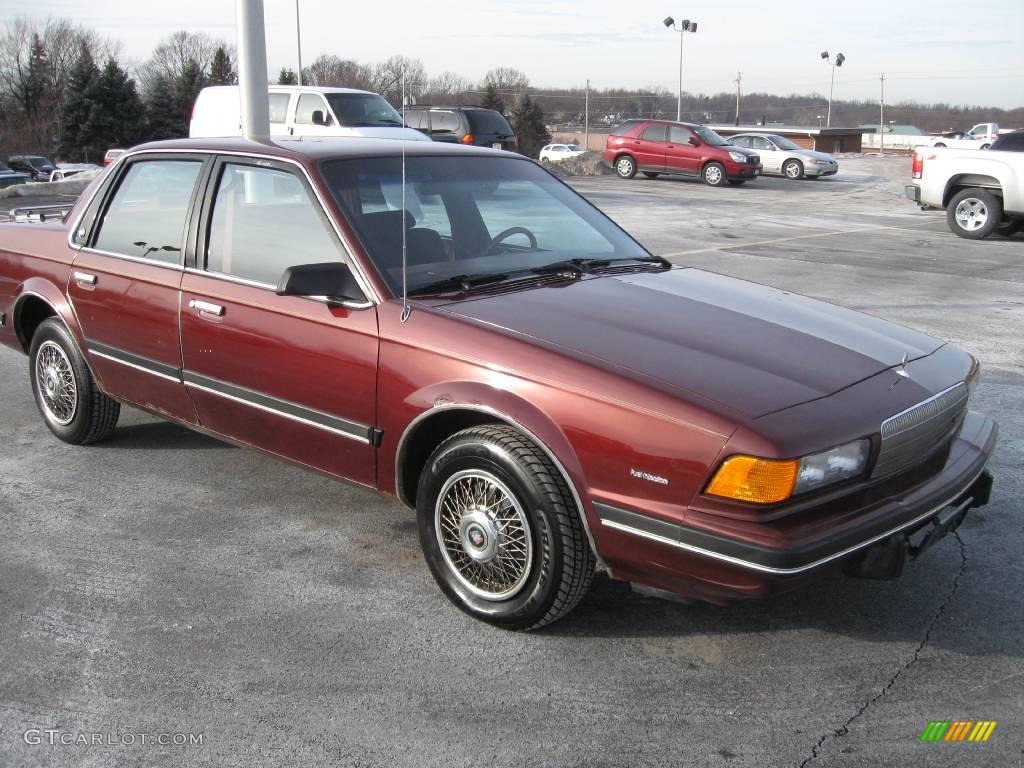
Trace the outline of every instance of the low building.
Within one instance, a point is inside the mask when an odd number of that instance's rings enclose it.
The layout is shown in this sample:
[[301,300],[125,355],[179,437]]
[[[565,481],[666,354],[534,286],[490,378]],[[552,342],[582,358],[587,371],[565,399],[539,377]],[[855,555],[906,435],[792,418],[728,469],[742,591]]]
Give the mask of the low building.
[[712,125],[708,126],[724,137],[745,133],[768,133],[782,136],[804,148],[833,154],[840,153],[862,153],[862,139],[863,129],[856,127],[806,127],[766,124],[768,125]]

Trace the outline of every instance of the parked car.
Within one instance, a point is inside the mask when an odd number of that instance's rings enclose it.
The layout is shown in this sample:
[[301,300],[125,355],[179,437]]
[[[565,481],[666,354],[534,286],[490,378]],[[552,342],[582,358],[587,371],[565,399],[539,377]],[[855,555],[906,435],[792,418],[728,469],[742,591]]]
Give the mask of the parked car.
[[720,186],[727,183],[738,186],[755,177],[761,172],[762,165],[757,153],[749,149],[733,146],[711,129],[701,125],[666,121],[665,120],[627,120],[613,130],[607,140],[604,160],[623,178],[631,179],[639,172],[652,179],[663,174],[701,178],[707,185]]
[[832,155],[803,148],[785,137],[774,134],[756,133],[744,133],[729,137],[728,141],[731,145],[755,150],[759,155],[763,168],[762,173],[781,175],[792,180],[807,178],[815,179],[836,174],[838,170],[838,163]]
[[106,167],[115,161],[127,151],[125,149],[115,148],[111,148],[106,151],[103,158],[103,166]]
[[[379,94],[361,90],[345,88],[293,86],[269,86],[270,132],[272,136],[307,136],[368,137],[424,141],[421,133],[407,129],[399,113]],[[190,125],[190,137],[195,138],[229,137],[242,135],[239,86],[211,86],[202,89],[194,104]]]
[[[529,630],[560,618],[581,601],[599,561],[613,577],[718,603],[769,594],[841,568],[854,576],[891,577],[988,499],[992,477],[984,471],[996,440],[995,422],[968,409],[980,368],[971,356],[938,339],[839,307],[709,272],[672,265],[650,253],[575,191],[521,155],[447,144],[344,140],[256,145],[242,140],[183,140],[136,147],[81,197],[65,223],[0,224],[0,342],[28,354],[30,384],[43,421],[55,436],[73,445],[97,442],[114,431],[122,402],[143,408],[171,421],[393,495],[415,510],[425,559],[443,594],[468,614],[503,627]],[[102,462],[111,477],[127,469],[113,453]]]
[[1000,135],[993,143],[990,149],[993,151],[1010,151],[1019,152],[1024,151],[1024,130],[1019,130],[1013,132]]
[[50,175],[55,168],[54,163],[47,158],[42,156],[28,155],[17,155],[9,158],[7,164],[12,170],[27,174],[31,181],[48,181]]
[[72,177],[84,172],[101,170],[100,166],[89,163],[58,163],[56,168],[51,173],[48,180],[52,182],[59,181]]
[[15,185],[24,183],[29,180],[29,174],[23,173],[13,170],[5,164],[0,161],[0,188],[4,188]]
[[435,141],[489,147],[496,149],[513,150],[517,147],[516,137],[508,120],[498,111],[476,107],[447,107],[419,105],[405,109],[405,117],[407,124]]
[[973,150],[927,147],[917,147],[914,152],[912,163],[912,184],[906,186],[905,195],[923,208],[946,210],[947,224],[952,232],[966,239],[983,239],[996,232],[1005,236],[1016,234],[1024,223],[1024,156],[1016,152],[998,151],[977,152]]
[[958,132],[953,132],[936,137],[931,142],[931,146],[941,148],[977,149],[988,150],[1000,135],[1000,126],[995,123],[977,124],[959,138],[955,138]]
[[543,163],[548,162],[559,162],[584,154],[584,150],[576,144],[549,144],[542,148],[539,154],[539,161]]

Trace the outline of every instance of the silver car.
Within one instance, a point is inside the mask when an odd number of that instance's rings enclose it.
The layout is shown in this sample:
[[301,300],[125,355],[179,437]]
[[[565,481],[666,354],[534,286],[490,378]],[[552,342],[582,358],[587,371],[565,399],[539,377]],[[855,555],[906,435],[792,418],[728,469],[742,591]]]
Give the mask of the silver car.
[[803,148],[783,136],[765,133],[743,133],[730,137],[726,140],[732,145],[756,150],[760,155],[764,174],[778,174],[793,180],[804,178],[816,178],[837,174],[838,164],[835,158],[828,154]]

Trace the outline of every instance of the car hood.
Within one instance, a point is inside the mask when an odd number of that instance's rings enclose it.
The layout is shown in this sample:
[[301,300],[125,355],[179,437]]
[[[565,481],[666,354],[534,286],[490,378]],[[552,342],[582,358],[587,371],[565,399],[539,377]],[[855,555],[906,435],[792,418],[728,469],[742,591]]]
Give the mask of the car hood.
[[834,156],[821,152],[809,150],[801,150],[795,153],[803,157],[808,158],[833,162],[835,162]]
[[929,355],[943,345],[941,341],[870,316],[783,291],[692,268],[587,278],[572,283],[467,299],[442,306],[445,311],[495,326],[677,395],[690,393],[725,406],[729,412],[755,418],[829,395],[897,365]]

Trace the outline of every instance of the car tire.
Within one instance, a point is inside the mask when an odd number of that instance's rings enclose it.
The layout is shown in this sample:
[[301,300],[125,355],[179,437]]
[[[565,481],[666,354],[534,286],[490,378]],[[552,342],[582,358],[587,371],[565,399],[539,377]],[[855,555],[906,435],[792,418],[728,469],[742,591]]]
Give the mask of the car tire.
[[986,150],[990,149],[991,145],[987,143],[985,144],[984,144],[979,148],[982,150]]
[[704,166],[702,170],[701,176],[704,183],[710,186],[721,186],[726,183],[727,179],[725,169],[721,163],[715,162],[711,162]]
[[947,206],[946,215],[948,226],[955,234],[963,238],[975,240],[982,239],[995,232],[1002,219],[1002,200],[990,191],[980,188],[968,188],[955,195]]
[[629,179],[634,178],[637,172],[637,168],[635,160],[631,155],[622,155],[615,161],[615,171],[620,178]]
[[783,163],[782,172],[784,177],[790,180],[798,180],[804,178],[804,166],[799,160],[791,159]]
[[745,184],[747,180],[745,179],[728,179],[728,183],[733,186],[741,186]]
[[643,175],[649,179],[656,179],[660,174],[656,172],[643,172]]
[[440,589],[453,604],[472,617],[509,630],[535,630],[564,616],[578,604],[591,584],[596,564],[570,488],[547,455],[517,430],[507,425],[485,425],[464,430],[444,441],[429,458],[419,480],[416,505],[420,540],[427,564]]
[[84,445],[98,442],[109,436],[116,426],[120,411],[120,404],[100,391],[68,329],[57,318],[50,318],[41,323],[33,335],[30,350],[30,379],[35,400],[45,423],[52,433],[63,441],[71,444]]

